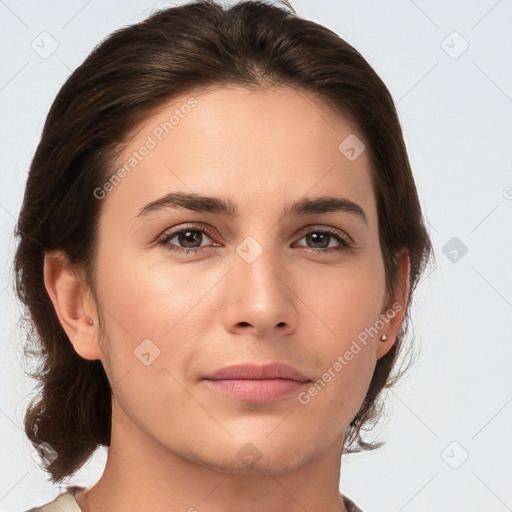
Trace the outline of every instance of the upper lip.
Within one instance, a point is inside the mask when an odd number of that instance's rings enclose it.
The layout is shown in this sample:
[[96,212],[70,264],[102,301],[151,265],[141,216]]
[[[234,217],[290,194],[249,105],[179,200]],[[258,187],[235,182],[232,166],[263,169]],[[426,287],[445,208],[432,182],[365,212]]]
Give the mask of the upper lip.
[[286,364],[280,363],[270,363],[265,365],[247,364],[238,364],[225,367],[204,377],[209,380],[226,380],[243,379],[247,380],[276,379],[283,379],[294,380],[300,382],[305,382],[310,380],[296,369]]

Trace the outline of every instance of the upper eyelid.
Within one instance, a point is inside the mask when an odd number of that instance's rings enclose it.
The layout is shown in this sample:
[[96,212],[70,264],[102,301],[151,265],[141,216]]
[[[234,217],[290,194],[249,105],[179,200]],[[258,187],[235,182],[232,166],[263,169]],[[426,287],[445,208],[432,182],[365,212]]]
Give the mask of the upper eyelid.
[[216,236],[212,232],[213,230],[209,228],[204,225],[197,225],[191,224],[193,225],[186,225],[182,227],[171,228],[167,230],[165,230],[159,238],[165,237],[166,236],[170,236],[174,237],[175,236],[183,231],[189,230],[194,231],[204,231],[210,238]]
[[[332,230],[343,239],[348,239],[349,244],[355,244],[354,239],[344,230],[335,227],[317,224],[312,224],[303,227],[298,233],[301,234],[301,238],[312,231],[328,231]],[[216,234],[212,233],[213,229],[204,224],[185,224],[184,226],[170,229],[165,231],[159,238],[169,237],[173,238],[179,233],[188,229],[191,230],[204,231],[209,238],[214,238]]]

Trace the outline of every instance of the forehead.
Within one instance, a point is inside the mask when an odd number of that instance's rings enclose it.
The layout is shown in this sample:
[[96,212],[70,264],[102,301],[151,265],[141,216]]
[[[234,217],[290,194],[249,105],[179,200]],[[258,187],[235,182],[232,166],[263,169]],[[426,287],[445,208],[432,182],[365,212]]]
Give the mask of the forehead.
[[128,145],[118,158],[111,172],[123,177],[112,182],[104,207],[117,215],[119,220],[131,218],[145,205],[167,193],[179,191],[235,199],[241,213],[262,208],[269,211],[304,196],[341,195],[360,204],[371,218],[375,212],[368,151],[364,150],[363,137],[349,121],[335,114],[308,93],[287,87],[250,91],[238,86],[220,89],[200,90],[178,97],[162,105],[133,131]]

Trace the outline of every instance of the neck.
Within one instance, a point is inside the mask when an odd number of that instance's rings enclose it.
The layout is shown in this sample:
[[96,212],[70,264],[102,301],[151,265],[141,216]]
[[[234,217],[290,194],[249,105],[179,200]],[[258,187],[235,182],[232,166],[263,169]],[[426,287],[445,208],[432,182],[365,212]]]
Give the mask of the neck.
[[166,448],[128,421],[119,421],[114,424],[114,415],[111,441],[104,473],[98,482],[85,492],[76,494],[75,499],[83,512],[146,511],[161,512],[170,510],[223,512],[243,510],[247,512],[296,512],[311,511],[334,512],[346,511],[339,492],[339,485],[343,437],[336,438],[329,448],[316,457],[306,461],[300,467],[285,471],[259,471],[255,469],[247,470],[242,474],[225,466],[213,466],[200,460],[194,460],[193,455],[187,458]]

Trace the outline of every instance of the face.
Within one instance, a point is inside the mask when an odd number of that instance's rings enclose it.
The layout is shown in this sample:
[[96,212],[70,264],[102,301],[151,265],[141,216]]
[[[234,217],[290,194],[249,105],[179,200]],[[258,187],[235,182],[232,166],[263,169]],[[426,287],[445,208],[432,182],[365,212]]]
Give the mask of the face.
[[[349,159],[338,147],[349,135],[364,139],[348,121],[332,117],[317,101],[291,88],[266,89],[254,92],[235,87],[194,93],[174,100],[140,125],[113,170],[126,169],[98,193],[101,209],[97,263],[97,306],[103,317],[105,336],[101,358],[114,392],[114,428],[136,430],[140,439],[208,467],[242,473],[251,471],[246,459],[258,460],[258,469],[271,472],[295,469],[343,440],[344,431],[363,403],[378,357],[384,356],[394,340],[385,343],[364,334],[386,313],[384,268],[379,242],[376,202],[372,187],[368,151]],[[206,380],[216,371],[235,364],[263,365],[276,362],[292,366],[308,383],[295,380],[253,381]],[[189,207],[154,202],[171,193],[205,195],[219,202],[203,201]],[[327,197],[345,200],[332,206],[305,207],[305,202]],[[299,207],[285,213],[293,203],[302,201]],[[228,208],[211,208],[222,203]]]

